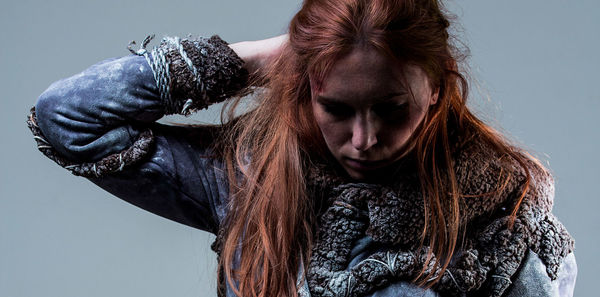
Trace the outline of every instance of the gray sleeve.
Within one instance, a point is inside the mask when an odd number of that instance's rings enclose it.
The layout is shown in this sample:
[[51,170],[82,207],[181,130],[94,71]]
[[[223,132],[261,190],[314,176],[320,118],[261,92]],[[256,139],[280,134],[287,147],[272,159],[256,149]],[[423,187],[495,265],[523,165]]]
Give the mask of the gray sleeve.
[[51,84],[39,97],[34,107],[36,125],[50,145],[62,156],[75,163],[98,161],[104,157],[124,150],[132,145],[144,129],[143,124],[159,120],[164,115],[164,108],[159,97],[152,73],[144,57],[130,55],[125,57],[108,59],[93,65],[82,72]]
[[202,143],[208,139],[197,133],[198,128],[173,127],[156,124],[152,126],[155,142],[154,149],[148,157],[143,160],[120,171],[98,177],[86,177],[92,182],[116,196],[136,206],[163,217],[186,225],[216,234],[225,214],[229,191],[226,171],[222,159],[216,155],[212,149]]
[[554,281],[549,277],[546,271],[546,267],[542,261],[536,253],[530,250],[525,261],[517,273],[512,285],[508,289],[504,296],[509,297],[525,296],[536,297],[572,297],[573,295],[577,273],[577,267],[575,257],[573,253],[568,254],[563,260],[557,277]]
[[[164,96],[156,79],[156,73],[150,64],[155,57],[132,55],[104,60],[73,76],[53,83],[38,99],[27,121],[40,150],[47,156],[76,175],[84,176],[102,188],[124,200],[166,218],[200,229],[215,232],[223,215],[223,205],[227,195],[227,183],[222,164],[211,149],[212,138],[194,138],[194,133],[215,128],[193,128],[166,126],[154,122],[164,115],[176,113],[185,105],[192,110],[202,109],[213,103],[221,101],[243,89],[247,73],[242,67],[243,61],[216,35],[208,39],[176,40],[186,46],[177,48],[163,41],[160,47],[170,73],[168,77],[169,96]],[[188,62],[194,66],[192,71]]]

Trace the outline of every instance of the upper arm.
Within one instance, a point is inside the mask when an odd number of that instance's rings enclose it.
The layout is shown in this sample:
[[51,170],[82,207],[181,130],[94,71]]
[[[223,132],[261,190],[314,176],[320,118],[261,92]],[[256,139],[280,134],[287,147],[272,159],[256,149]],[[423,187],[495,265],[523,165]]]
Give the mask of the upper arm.
[[559,270],[558,276],[554,281],[549,277],[546,271],[546,266],[535,252],[529,250],[527,257],[517,272],[515,278],[505,294],[506,297],[528,296],[537,297],[572,297],[574,289],[577,273],[577,267],[574,254],[570,253],[564,258]]

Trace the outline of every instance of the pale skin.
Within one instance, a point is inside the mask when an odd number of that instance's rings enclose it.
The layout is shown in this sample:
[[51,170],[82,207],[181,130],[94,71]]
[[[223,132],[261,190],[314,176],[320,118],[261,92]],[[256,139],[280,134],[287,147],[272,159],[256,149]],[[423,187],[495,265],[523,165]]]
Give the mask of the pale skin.
[[[387,167],[402,157],[400,153],[409,138],[426,116],[431,105],[437,104],[438,90],[432,88],[429,80],[424,70],[413,64],[401,64],[371,48],[357,47],[335,62],[330,72],[321,83],[321,89],[311,88],[311,101],[314,116],[329,150],[333,156],[350,177],[357,180],[363,180],[375,177]],[[273,38],[257,41],[230,45],[245,61],[249,71],[257,70],[271,57],[279,53],[279,47],[287,41],[287,34]],[[311,86],[318,85],[311,76]]]
[[321,90],[312,89],[311,101],[315,118],[330,151],[349,176],[357,180],[372,178],[401,157],[402,148],[424,118],[430,106],[437,102],[437,90],[432,90],[427,74],[419,67],[412,64],[402,65],[374,49],[357,47],[336,62],[322,84]]
[[288,34],[285,34],[263,40],[251,41],[246,41],[235,43],[229,45],[245,63],[243,67],[251,73],[258,70],[270,60],[279,54],[282,46],[288,41]]

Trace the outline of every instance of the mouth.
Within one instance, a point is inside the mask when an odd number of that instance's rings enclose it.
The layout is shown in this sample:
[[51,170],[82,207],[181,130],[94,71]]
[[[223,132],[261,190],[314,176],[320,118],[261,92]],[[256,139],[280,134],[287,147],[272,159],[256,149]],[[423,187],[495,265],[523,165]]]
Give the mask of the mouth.
[[368,160],[361,160],[345,157],[343,158],[344,162],[350,167],[356,170],[362,170],[360,171],[368,170],[372,170],[380,168],[386,165],[387,162],[384,160],[378,160],[374,161]]

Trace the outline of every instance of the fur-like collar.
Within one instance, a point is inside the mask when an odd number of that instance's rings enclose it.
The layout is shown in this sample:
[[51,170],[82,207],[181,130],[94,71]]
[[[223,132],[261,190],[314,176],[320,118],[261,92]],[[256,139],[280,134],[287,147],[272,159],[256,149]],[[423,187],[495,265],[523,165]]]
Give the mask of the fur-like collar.
[[[507,156],[501,157],[479,139],[473,138],[454,152],[455,160],[454,167],[460,191],[465,196],[460,204],[461,224],[466,227],[464,245],[454,256],[450,265],[433,289],[446,295],[460,296],[466,293],[487,296],[501,296],[511,283],[510,279],[514,275],[530,248],[537,253],[546,265],[548,275],[555,280],[561,260],[574,249],[574,241],[560,222],[551,214],[554,192],[553,178],[548,172],[531,160],[527,163],[532,179],[530,188],[518,210],[513,228],[508,228],[509,216],[523,188],[527,175],[518,163]],[[329,166],[317,165],[311,167],[308,181],[309,193],[317,199],[326,199],[328,206],[319,219],[319,229],[307,273],[308,283],[312,297],[323,296],[363,296],[396,280],[410,281],[422,270],[429,247],[418,248],[424,222],[422,193],[412,160],[400,165],[393,182],[386,185],[348,182],[331,171]],[[389,247],[388,251],[375,253],[349,270],[345,270],[350,260],[350,252],[357,240],[366,235],[385,247]],[[490,194],[503,186],[503,190],[496,194]],[[436,268],[429,264],[426,273]],[[435,275],[440,275],[437,268]]]

